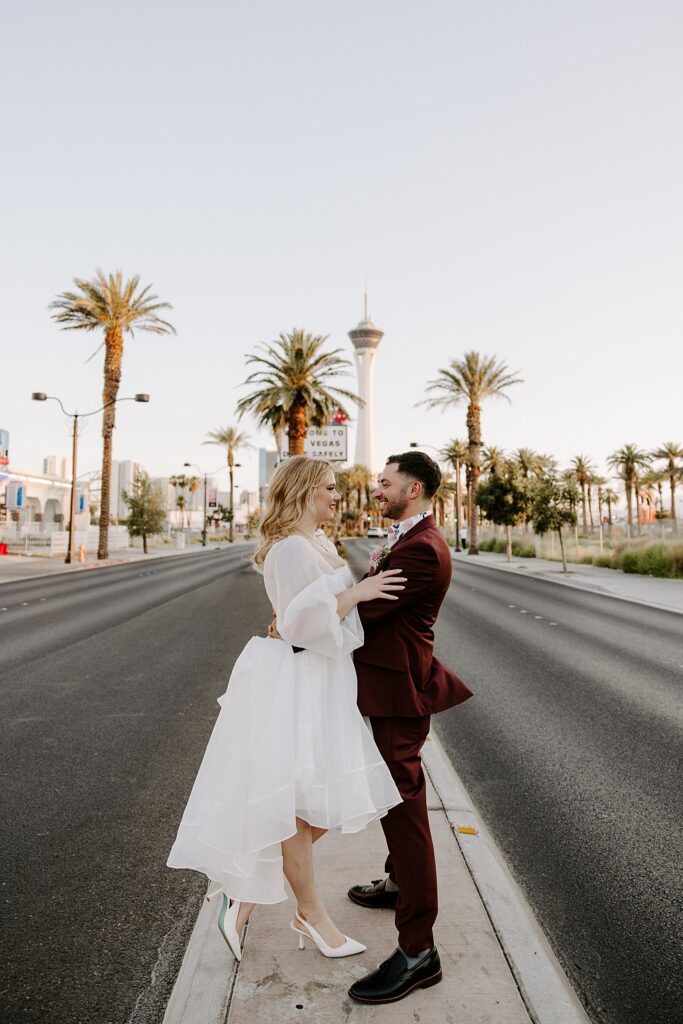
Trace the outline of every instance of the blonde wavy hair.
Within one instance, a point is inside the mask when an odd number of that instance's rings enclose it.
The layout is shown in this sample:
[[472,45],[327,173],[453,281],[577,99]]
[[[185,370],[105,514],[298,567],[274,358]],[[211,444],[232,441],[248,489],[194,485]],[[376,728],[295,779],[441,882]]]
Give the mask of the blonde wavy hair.
[[329,462],[304,456],[292,456],[281,463],[276,469],[270,484],[265,511],[260,527],[260,535],[261,545],[254,555],[254,562],[258,565],[262,565],[271,546],[278,541],[290,535],[307,510],[313,512],[315,508],[314,495],[317,488],[321,485],[332,468]]

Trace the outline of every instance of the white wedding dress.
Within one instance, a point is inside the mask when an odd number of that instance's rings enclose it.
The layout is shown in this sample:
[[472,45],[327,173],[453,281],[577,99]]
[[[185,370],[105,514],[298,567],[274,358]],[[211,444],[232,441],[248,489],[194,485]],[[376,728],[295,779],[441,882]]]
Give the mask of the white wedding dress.
[[[286,899],[280,843],[296,833],[296,816],[318,827],[356,832],[400,802],[400,795],[356,705],[356,676],[351,654],[363,644],[363,632],[356,608],[341,622],[336,611],[336,596],[354,582],[346,564],[335,568],[305,537],[293,535],[271,546],[264,563],[264,581],[283,641],[253,636],[235,663],[226,693],[219,699],[220,710],[168,860],[169,867],[196,869],[218,883],[232,900],[269,904]],[[329,553],[335,553],[334,544],[324,541]]]

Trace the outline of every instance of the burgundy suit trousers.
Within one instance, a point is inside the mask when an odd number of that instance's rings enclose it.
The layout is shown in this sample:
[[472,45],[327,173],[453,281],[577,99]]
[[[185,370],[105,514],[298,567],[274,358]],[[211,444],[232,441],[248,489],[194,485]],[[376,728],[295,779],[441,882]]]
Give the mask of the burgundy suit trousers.
[[432,929],[438,912],[437,881],[433,843],[429,825],[426,795],[426,782],[419,753],[429,732],[430,716],[420,717],[370,717],[375,742],[392,775],[403,802],[392,808],[381,820],[389,852],[385,868],[399,888],[396,916],[399,946],[412,957],[434,945]]

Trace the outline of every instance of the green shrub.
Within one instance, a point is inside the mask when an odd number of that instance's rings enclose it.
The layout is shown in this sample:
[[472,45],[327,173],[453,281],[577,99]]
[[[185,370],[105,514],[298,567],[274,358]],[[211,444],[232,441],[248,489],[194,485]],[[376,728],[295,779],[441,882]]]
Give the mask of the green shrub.
[[637,550],[625,551],[620,555],[619,566],[625,573],[634,573],[664,578],[683,578],[683,545],[678,544],[668,547],[660,542]]
[[480,551],[488,552],[495,550],[495,538],[491,537],[492,538],[487,538],[481,541],[478,545]]
[[513,540],[512,545],[512,553],[515,557],[530,558],[536,558],[536,553],[535,548],[531,545],[523,545],[521,541]]
[[610,568],[614,568],[614,563],[612,555],[602,554],[603,555],[598,554],[594,556],[592,564],[598,567]]

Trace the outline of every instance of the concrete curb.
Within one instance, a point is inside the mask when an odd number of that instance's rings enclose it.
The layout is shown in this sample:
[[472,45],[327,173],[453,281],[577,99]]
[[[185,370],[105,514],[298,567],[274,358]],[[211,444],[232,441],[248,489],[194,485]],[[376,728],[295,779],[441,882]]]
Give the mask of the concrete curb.
[[[529,1015],[535,1024],[590,1024],[590,1020],[553,952],[533,913],[475,808],[461,780],[450,763],[433,731],[422,752],[423,762],[444,809],[446,815],[515,980]],[[477,828],[477,835],[461,834],[457,826]]]
[[683,616],[683,609],[670,605],[643,599],[633,596],[620,595],[597,584],[593,584],[589,581],[584,582],[555,578],[538,571],[534,571],[532,567],[521,569],[503,564],[488,561],[477,562],[475,557],[465,562],[465,556],[458,557],[458,553],[452,550],[451,554],[454,562],[462,562],[482,568],[487,568],[508,573],[519,575],[527,579],[533,579],[614,599],[674,613]]
[[231,958],[231,967],[227,973],[224,941],[215,924],[219,899],[210,904],[204,900],[192,933],[163,1018],[164,1024],[225,1024],[239,967],[238,963]]

